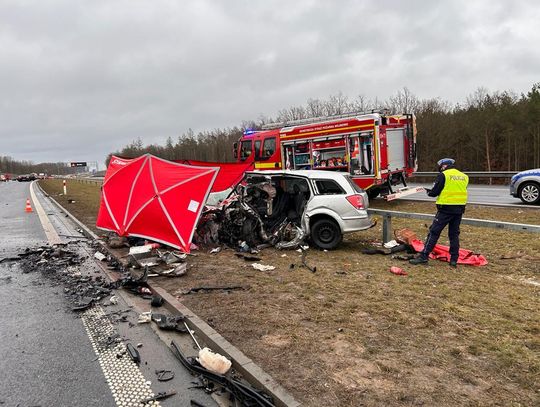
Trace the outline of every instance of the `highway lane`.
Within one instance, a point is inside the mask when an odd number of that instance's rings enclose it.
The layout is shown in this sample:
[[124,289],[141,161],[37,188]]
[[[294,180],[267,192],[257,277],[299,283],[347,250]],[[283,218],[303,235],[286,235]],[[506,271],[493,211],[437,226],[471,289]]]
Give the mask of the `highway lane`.
[[[16,260],[0,262],[0,394],[0,406],[139,406],[141,397],[160,391],[176,390],[178,394],[153,406],[189,405],[192,398],[207,406],[216,406],[215,401],[200,389],[191,389],[193,378],[172,355],[170,350],[147,325],[137,325],[137,319],[141,308],[120,294],[118,305],[92,307],[93,314],[74,314],[64,295],[63,287],[47,279],[39,272],[23,274]],[[24,212],[26,199],[30,197],[29,183],[0,183],[0,242],[0,259],[15,256],[28,247],[36,247],[47,244],[47,236],[36,212],[36,205],[32,204],[34,211],[28,214]],[[62,242],[72,241],[67,248],[89,258],[76,271],[88,276],[103,275],[93,258],[93,251],[83,239],[73,239],[78,233],[74,224],[36,189],[37,200],[41,202],[45,216],[50,220]],[[140,350],[142,361],[139,366],[108,351],[98,352],[95,347],[102,331],[107,333],[143,346]],[[175,371],[175,379],[162,383],[157,381],[155,371],[159,369],[169,369]],[[125,323],[112,324],[103,315],[116,312],[126,316]]]
[[[469,185],[468,190],[468,204],[474,204],[489,205],[511,207],[526,209],[540,209],[540,205],[529,205],[523,204],[521,199],[512,197],[509,193],[509,188],[505,186],[496,185]],[[436,199],[427,196],[425,192],[420,192],[401,199],[425,201],[435,201]],[[408,186],[419,186],[427,188],[431,188],[433,184],[417,183],[408,183]]]

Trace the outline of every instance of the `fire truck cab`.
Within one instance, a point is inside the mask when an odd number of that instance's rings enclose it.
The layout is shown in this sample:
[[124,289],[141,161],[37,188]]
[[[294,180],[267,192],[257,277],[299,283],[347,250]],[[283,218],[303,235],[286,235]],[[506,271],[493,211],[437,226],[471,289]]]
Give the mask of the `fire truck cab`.
[[240,162],[253,162],[255,169],[265,170],[276,169],[305,170],[315,169],[321,170],[347,172],[352,176],[353,180],[373,198],[381,194],[389,200],[418,191],[404,188],[394,192],[393,186],[400,184],[406,185],[406,179],[417,170],[415,117],[411,114],[395,115],[387,115],[381,112],[372,112],[367,114],[352,114],[269,125],[263,131],[246,131],[234,148],[235,158]]

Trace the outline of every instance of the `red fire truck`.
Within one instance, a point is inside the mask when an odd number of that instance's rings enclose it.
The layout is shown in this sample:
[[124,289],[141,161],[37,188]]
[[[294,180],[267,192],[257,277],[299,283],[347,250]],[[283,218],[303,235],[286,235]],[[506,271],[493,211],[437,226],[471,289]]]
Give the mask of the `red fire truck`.
[[[321,170],[346,172],[351,175],[352,179],[373,198],[381,194],[388,200],[394,199],[417,192],[416,188],[407,188],[405,180],[417,170],[415,117],[411,114],[395,115],[388,115],[382,112],[371,112],[296,121],[267,126],[261,131],[246,131],[240,140],[234,146],[234,155],[238,162],[254,162],[255,169]],[[393,187],[401,183],[405,187],[396,191]]]

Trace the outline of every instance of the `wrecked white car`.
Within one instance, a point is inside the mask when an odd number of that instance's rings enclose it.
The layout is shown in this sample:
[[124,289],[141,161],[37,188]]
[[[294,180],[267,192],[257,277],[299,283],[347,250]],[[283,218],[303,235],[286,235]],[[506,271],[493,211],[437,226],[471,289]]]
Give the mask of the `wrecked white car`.
[[347,174],[328,171],[281,171],[247,172],[243,179],[220,205],[205,212],[201,218],[197,231],[196,240],[201,243],[214,244],[224,244],[245,251],[267,245],[281,249],[298,247],[305,239],[310,239],[315,246],[321,249],[333,249],[341,243],[343,234],[368,229],[373,225],[367,212],[368,200],[366,193],[353,182]]

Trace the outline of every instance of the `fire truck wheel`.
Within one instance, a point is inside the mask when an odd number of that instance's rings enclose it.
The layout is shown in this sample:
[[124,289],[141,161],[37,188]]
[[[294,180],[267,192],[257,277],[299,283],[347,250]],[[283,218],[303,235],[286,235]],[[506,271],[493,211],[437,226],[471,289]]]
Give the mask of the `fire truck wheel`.
[[320,249],[327,250],[331,250],[337,247],[342,240],[342,235],[341,230],[338,224],[334,221],[330,219],[320,219],[315,222],[311,230],[311,238],[314,245]]
[[534,182],[526,182],[520,186],[518,195],[521,200],[526,204],[535,204],[540,203],[540,185]]

